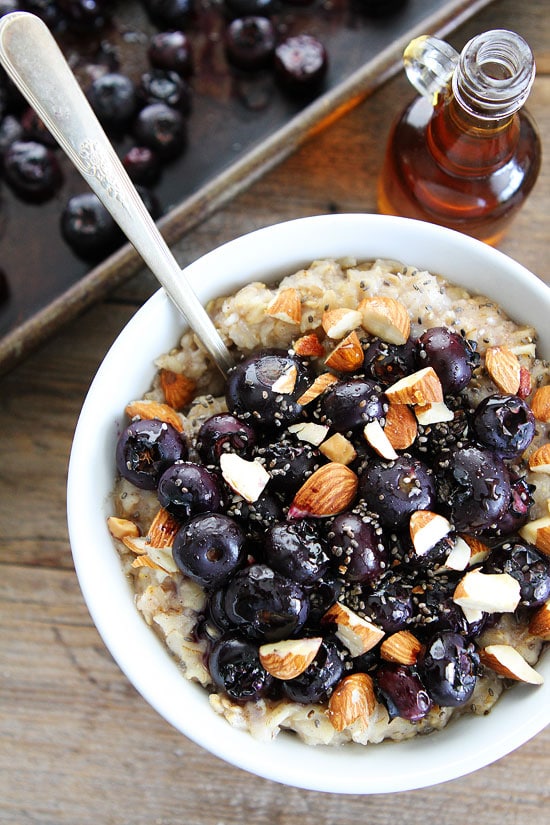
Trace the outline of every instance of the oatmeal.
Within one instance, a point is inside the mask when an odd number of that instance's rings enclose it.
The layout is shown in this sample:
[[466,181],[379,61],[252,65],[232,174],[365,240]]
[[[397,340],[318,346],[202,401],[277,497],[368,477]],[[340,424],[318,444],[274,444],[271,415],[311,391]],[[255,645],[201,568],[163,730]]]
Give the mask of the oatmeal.
[[535,330],[514,324],[493,301],[469,293],[430,273],[390,261],[358,262],[349,259],[316,261],[271,287],[258,282],[210,303],[209,313],[237,360],[225,383],[188,331],[172,351],[158,357],[156,380],[143,399],[128,401],[128,424],[117,444],[118,478],[109,526],[134,589],[137,609],[164,641],[185,675],[207,689],[213,711],[260,739],[271,739],[283,730],[293,731],[308,744],[376,743],[440,729],[462,712],[486,713],[511,682],[542,683],[535,666],[550,635],[550,453],[548,442],[550,387],[547,364],[537,358]]

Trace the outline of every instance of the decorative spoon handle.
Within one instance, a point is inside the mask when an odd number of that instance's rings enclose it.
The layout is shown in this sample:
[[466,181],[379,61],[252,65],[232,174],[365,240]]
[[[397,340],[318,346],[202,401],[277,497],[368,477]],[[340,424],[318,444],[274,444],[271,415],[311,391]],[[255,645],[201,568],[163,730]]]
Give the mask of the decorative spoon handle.
[[232,357],[149,214],[88,102],[56,42],[45,24],[33,14],[15,11],[0,18],[0,61],[13,81],[40,117],[91,188],[101,200],[168,294],[224,374],[233,363]]

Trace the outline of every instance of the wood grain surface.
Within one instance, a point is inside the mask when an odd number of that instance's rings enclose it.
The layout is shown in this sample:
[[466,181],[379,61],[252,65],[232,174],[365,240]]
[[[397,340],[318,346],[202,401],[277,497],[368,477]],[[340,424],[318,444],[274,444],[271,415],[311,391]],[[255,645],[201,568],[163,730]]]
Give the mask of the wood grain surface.
[[[549,820],[550,728],[513,754],[472,775],[432,788],[395,795],[341,796],[285,788],[226,765],[177,733],[144,702],[110,658],[90,619],[72,565],[65,520],[65,481],[72,435],[85,392],[106,350],[136,309],[156,287],[150,274],[143,272],[65,328],[0,382],[0,822],[12,825],[254,825],[293,825],[299,822],[319,824],[430,825],[468,822],[483,825],[545,825]],[[292,156],[186,237],[175,249],[182,266],[225,240],[264,225],[290,218],[333,211],[376,211],[375,183],[390,122],[412,92],[402,74],[315,137]],[[550,156],[550,10],[546,0],[497,0],[448,38],[459,48],[474,34],[496,26],[520,31],[534,49],[539,71],[528,107],[538,122],[546,154]],[[500,247],[549,282],[550,161],[545,155],[537,187]]]

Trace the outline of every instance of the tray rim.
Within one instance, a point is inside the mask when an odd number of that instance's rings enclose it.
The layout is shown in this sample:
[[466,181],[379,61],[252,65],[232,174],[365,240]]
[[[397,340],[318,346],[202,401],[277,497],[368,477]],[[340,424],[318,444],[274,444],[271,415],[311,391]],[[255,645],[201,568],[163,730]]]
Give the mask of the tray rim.
[[[251,150],[174,207],[158,221],[159,228],[168,245],[172,245],[247,188],[256,180],[287,158],[304,142],[359,104],[401,70],[403,50],[411,39],[422,34],[446,36],[495,0],[449,0],[442,8],[423,19],[332,89],[323,94]],[[134,275],[145,265],[133,247],[128,243],[87,273],[74,284],[32,316],[0,339],[0,377],[8,372],[62,326]]]

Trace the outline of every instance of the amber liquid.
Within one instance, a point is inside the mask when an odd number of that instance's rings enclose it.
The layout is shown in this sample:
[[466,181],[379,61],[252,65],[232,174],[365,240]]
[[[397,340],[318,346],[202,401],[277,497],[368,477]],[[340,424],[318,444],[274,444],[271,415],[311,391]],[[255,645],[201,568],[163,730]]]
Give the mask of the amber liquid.
[[480,121],[467,113],[451,98],[442,101],[434,108],[428,99],[420,97],[412,101],[395,125],[390,136],[378,188],[379,211],[383,213],[420,219],[456,229],[492,244],[497,242],[533,187],[540,169],[540,141],[534,125],[524,109],[505,121]]

